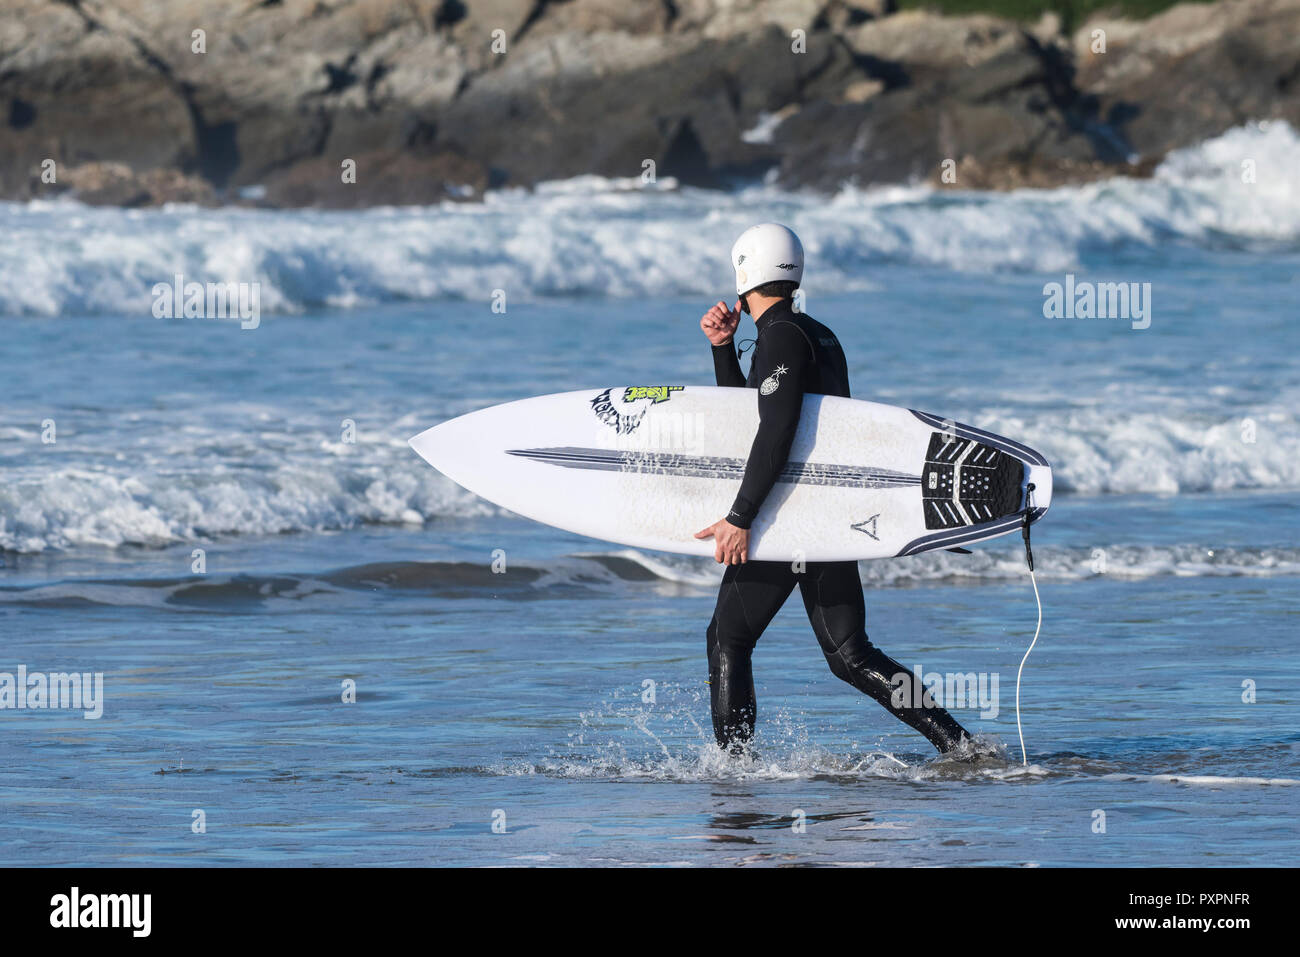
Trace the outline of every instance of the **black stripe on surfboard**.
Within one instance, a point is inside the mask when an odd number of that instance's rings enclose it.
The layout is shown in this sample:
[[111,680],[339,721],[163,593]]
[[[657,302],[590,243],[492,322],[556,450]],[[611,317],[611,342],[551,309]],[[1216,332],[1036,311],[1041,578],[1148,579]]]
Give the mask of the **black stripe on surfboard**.
[[1048,461],[1036,451],[1002,436],[969,426],[951,422],[934,415],[916,410],[908,410],[920,420],[946,433],[964,439],[971,439],[1000,450],[1028,464],[1039,466],[1048,466]]
[[[739,479],[743,477],[747,463],[745,459],[736,458],[569,447],[506,450],[508,454],[566,468],[689,477],[724,479]],[[831,464],[793,462],[787,464],[778,478],[778,482],[811,485],[858,488],[889,488],[915,486],[921,484],[921,476],[887,469]]]
[[[941,548],[946,548],[975,542],[985,538],[1006,533],[1019,527],[1023,521],[1023,514],[1015,514],[996,521],[957,528],[912,540],[896,553],[898,557]],[[1029,510],[1031,524],[1037,521],[1047,510],[1034,507]]]

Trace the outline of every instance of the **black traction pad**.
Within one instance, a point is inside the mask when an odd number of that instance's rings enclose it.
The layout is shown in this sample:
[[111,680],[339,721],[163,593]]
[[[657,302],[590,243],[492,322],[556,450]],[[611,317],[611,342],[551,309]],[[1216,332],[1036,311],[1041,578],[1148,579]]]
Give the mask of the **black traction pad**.
[[[942,432],[932,432],[921,482],[926,529],[942,529],[981,524],[1018,512],[1021,506],[1021,489],[1026,468],[1020,460],[988,445]],[[954,501],[954,483],[959,484]]]

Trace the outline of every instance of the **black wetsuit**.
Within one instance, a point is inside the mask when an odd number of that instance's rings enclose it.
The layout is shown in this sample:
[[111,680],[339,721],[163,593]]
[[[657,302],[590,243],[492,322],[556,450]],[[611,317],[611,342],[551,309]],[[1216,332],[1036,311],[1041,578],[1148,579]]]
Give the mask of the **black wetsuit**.
[[[757,714],[750,658],[758,639],[797,584],[814,631],[833,673],[884,706],[901,720],[923,734],[942,752],[958,745],[965,730],[940,707],[897,707],[893,702],[896,675],[911,675],[904,667],[871,644],[865,632],[864,599],[856,562],[807,563],[799,573],[792,562],[750,562],[726,567],[707,638],[713,724],[718,744],[733,749],[751,738]],[[847,365],[840,343],[828,328],[794,309],[789,299],[769,307],[757,320],[758,336],[748,380],[742,373],[732,343],[712,348],[718,386],[758,388],[760,421],[741,487],[727,520],[748,529],[788,459],[806,392],[849,397]],[[901,700],[914,702],[909,686]]]

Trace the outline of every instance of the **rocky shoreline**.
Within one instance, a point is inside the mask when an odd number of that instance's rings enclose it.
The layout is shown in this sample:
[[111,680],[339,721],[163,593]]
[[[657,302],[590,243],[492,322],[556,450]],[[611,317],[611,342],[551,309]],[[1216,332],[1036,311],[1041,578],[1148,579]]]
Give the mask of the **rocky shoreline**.
[[722,186],[763,176],[784,187],[820,190],[916,181],[968,188],[1050,186],[1116,175],[1146,175],[1165,154],[1254,119],[1280,118],[1300,127],[1300,0],[1226,0],[1178,5],[1143,22],[1097,15],[1067,35],[1051,14],[1032,26],[985,15],[954,17],[893,9],[891,0],[115,0],[9,0],[0,14],[0,198],[21,200],[69,194],[89,203],[145,207],[171,201],[341,208],[477,199],[488,187],[523,186],[585,174],[635,178],[647,172],[690,185]]

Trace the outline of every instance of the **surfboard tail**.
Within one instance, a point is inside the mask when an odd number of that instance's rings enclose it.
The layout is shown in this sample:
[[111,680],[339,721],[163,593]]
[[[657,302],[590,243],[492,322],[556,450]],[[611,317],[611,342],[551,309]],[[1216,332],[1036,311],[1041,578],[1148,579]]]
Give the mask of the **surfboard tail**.
[[1024,487],[1024,497],[1022,510],[1029,510],[1031,523],[1035,522],[1043,516],[1051,505],[1053,489],[1053,478],[1051,466],[1045,463],[1041,465],[1031,464],[1027,466]]

